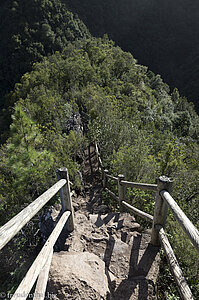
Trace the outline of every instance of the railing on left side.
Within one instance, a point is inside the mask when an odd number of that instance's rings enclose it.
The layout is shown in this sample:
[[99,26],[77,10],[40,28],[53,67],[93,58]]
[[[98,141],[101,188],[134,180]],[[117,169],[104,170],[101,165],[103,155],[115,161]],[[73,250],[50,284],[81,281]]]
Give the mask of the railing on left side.
[[28,223],[49,200],[60,190],[60,194],[62,206],[62,214],[57,224],[35,260],[24,278],[11,299],[14,300],[21,300],[27,298],[34,284],[37,279],[37,283],[35,291],[34,300],[39,299],[45,299],[45,292],[48,278],[48,274],[51,262],[53,251],[53,247],[61,232],[66,223],[68,231],[74,231],[74,219],[71,195],[70,190],[70,184],[69,179],[68,172],[66,168],[62,168],[57,170],[57,176],[58,182],[55,184],[19,213],[4,225],[0,229],[0,250]]

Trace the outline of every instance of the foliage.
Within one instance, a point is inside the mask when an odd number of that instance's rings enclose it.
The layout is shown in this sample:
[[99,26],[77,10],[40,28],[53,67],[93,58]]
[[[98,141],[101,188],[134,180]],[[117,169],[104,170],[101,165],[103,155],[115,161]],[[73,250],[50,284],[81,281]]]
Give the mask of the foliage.
[[62,51],[69,42],[79,39],[89,37],[90,35],[86,27],[79,19],[66,9],[66,6],[59,0],[22,0],[18,1],[6,0],[2,0],[0,4],[0,16],[1,24],[0,31],[1,39],[0,62],[0,109],[1,107],[0,121],[2,138],[3,142],[7,136],[6,130],[11,122],[10,117],[10,111],[8,108],[14,104],[7,99],[5,95],[13,89],[15,83],[19,81],[21,76],[27,71],[31,71],[33,63],[40,61],[46,56],[58,51]]
[[[176,89],[171,94],[168,87],[159,76],[148,71],[146,67],[140,66],[130,53],[125,53],[105,36],[103,39],[90,38],[69,43],[62,53],[58,52],[40,62],[34,64],[32,72],[24,74],[20,83],[16,84],[14,91],[8,97],[9,103],[15,103],[9,137],[1,149],[0,161],[1,199],[1,210],[2,222],[5,221],[4,210],[6,209],[8,218],[18,211],[34,197],[43,191],[55,180],[54,173],[56,168],[64,165],[69,168],[70,176],[77,187],[80,182],[78,171],[86,141],[95,141],[99,143],[104,163],[111,173],[116,176],[120,173],[125,174],[127,180],[154,183],[157,177],[164,174],[174,178],[173,196],[196,226],[198,221],[198,215],[197,204],[199,193],[197,181],[199,171],[198,167],[199,139],[199,119],[192,106],[186,99],[181,97]],[[154,195],[150,193],[142,193],[136,190],[128,191],[128,199],[151,214],[154,207]],[[77,111],[84,121],[85,138],[81,133],[74,130],[67,132],[67,124]],[[189,280],[194,285],[196,272],[192,274],[188,272]],[[183,267],[186,272],[189,261],[186,254],[183,263]],[[179,234],[175,233],[173,243],[178,239]],[[189,257],[194,257],[193,251],[189,251]]]
[[197,0],[176,0],[178,1],[169,0],[161,2],[154,0],[124,0],[106,0],[101,1],[95,0],[84,0],[84,4],[79,0],[64,0],[67,6],[73,13],[77,13],[79,18],[83,20],[93,35],[99,37],[106,33],[124,50],[130,52],[138,59],[140,63],[149,66],[150,70],[161,75],[171,88],[178,87],[181,93],[185,95],[190,101],[194,101],[195,107],[199,111],[198,93],[199,63],[198,49],[199,49],[198,33],[199,23],[197,12],[199,8],[199,4]]

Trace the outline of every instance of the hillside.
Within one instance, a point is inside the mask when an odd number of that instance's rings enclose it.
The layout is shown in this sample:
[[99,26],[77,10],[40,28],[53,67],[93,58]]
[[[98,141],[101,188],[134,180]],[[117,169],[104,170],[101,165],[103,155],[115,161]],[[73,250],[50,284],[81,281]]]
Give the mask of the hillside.
[[[68,168],[73,186],[77,194],[81,194],[84,184],[82,177],[85,148],[95,140],[99,145],[104,165],[113,174],[124,174],[127,180],[154,183],[159,176],[163,174],[173,178],[173,196],[192,222],[197,226],[199,221],[198,211],[199,189],[198,183],[199,171],[199,118],[192,103],[180,95],[178,88],[170,89],[163,79],[138,62],[131,53],[124,51],[105,35],[101,38],[92,37],[83,22],[66,9],[64,1],[54,0],[23,0],[19,1],[2,1],[0,5],[0,33],[2,37],[0,59],[0,74],[1,103],[4,108],[0,117],[0,126],[3,133],[0,154],[0,219],[3,224],[55,182],[55,169],[64,165]],[[197,255],[178,227],[173,226],[173,218],[169,214],[168,223],[172,237],[172,243],[194,295],[198,298],[198,284],[197,279],[199,267]],[[150,192],[142,192],[135,189],[127,192],[128,201],[137,207],[151,213],[154,207],[154,199]],[[32,242],[30,236],[36,223],[32,223],[21,234],[23,238],[22,243],[13,242],[26,258],[28,251],[32,251]],[[104,13],[109,2],[105,1],[95,2],[89,8],[94,18],[92,24],[97,26],[101,22],[101,34],[103,34],[109,18],[97,18],[98,11],[103,3]],[[166,275],[162,281],[162,290],[167,289],[170,297],[176,297],[176,292],[167,269],[163,268]],[[126,20],[136,20],[138,1],[132,3],[135,18],[130,17]],[[153,1],[144,1],[149,7],[139,5],[139,9],[149,11]],[[103,200],[113,206],[109,196],[104,192]],[[127,0],[124,2],[122,15],[126,16],[125,8],[130,7]],[[88,11],[88,1],[84,1],[80,8]],[[111,16],[119,26],[115,31],[122,27],[118,17]],[[138,21],[137,26],[148,27],[148,22]],[[17,280],[20,276],[17,271],[9,276]],[[34,243],[37,247],[39,237],[35,235]],[[15,248],[9,247],[10,254],[15,252]],[[20,259],[16,264],[16,271],[20,266]],[[148,49],[144,38],[143,49]],[[15,288],[9,282],[11,291]],[[109,11],[115,13],[109,5]]]
[[[5,95],[13,89],[15,83],[19,81],[22,75],[26,72],[31,70],[33,63],[43,60],[42,58],[57,51],[62,51],[67,44],[72,41],[90,36],[90,35],[86,27],[80,20],[67,10],[64,4],[59,0],[22,0],[18,1],[6,0],[2,0],[0,4],[0,34],[1,38],[0,59],[0,122],[1,134],[5,132],[10,122],[9,106],[14,104],[7,101]],[[4,113],[1,112],[4,107]]]
[[155,0],[104,0],[100,1],[94,0],[88,0],[84,1],[76,0],[62,0],[71,11],[78,14],[79,18],[82,19],[94,36],[103,36],[106,32],[124,51],[129,51],[138,59],[141,64],[149,66],[150,70],[161,75],[165,82],[169,84],[171,88],[177,87],[184,96],[195,103],[196,110],[199,112],[199,98],[198,85],[199,71],[198,67],[199,63],[198,51],[199,47],[198,35],[199,31],[199,17],[198,19],[199,4],[197,0],[176,0],[178,1],[169,0],[160,2]]
[[[83,159],[83,151],[87,143],[95,140],[99,143],[105,164],[112,174],[118,174],[123,173],[128,180],[154,183],[157,177],[163,174],[174,178],[174,197],[195,225],[198,226],[198,177],[199,173],[198,162],[199,147],[198,143],[199,129],[199,118],[191,105],[186,99],[181,97],[176,89],[171,94],[169,88],[162,80],[160,76],[148,71],[146,67],[139,65],[130,53],[124,52],[105,37],[101,39],[91,38],[87,40],[77,41],[68,45],[62,53],[57,52],[53,55],[39,63],[34,64],[33,71],[25,74],[10,95],[9,101],[15,105],[9,137],[6,143],[2,146],[0,154],[0,193],[1,201],[0,214],[2,224],[14,215],[41,193],[54,181],[55,168],[66,165],[69,170],[71,179],[77,189],[81,190],[81,163]],[[171,218],[169,222],[174,236],[173,244],[184,267],[185,274],[193,285],[193,292],[197,295],[197,284],[195,280],[198,270],[197,255],[188,243],[179,229],[174,226]],[[149,193],[134,190],[128,193],[129,201],[148,212],[152,211],[154,206],[154,197]],[[82,124],[83,132],[76,129],[68,130],[68,125],[78,113]]]

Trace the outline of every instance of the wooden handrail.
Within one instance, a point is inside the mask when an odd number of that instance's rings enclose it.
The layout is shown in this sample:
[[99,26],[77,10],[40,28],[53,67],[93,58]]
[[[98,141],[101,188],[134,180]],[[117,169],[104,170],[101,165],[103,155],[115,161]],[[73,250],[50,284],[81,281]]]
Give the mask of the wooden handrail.
[[66,180],[62,179],[55,184],[40,196],[33,202],[25,208],[19,213],[4,225],[0,228],[0,250],[22,229],[37,213],[61,188],[66,184]]
[[127,209],[131,210],[135,214],[147,220],[148,221],[153,222],[153,216],[142,211],[136,208],[128,203],[124,201],[122,201],[122,205],[124,205]]
[[11,299],[12,300],[22,300],[27,298],[38,276],[51,252],[54,245],[61,232],[71,213],[71,212],[67,211],[62,214],[62,215],[56,226],[40,252],[24,278],[19,286]]
[[[172,248],[168,240],[164,231],[164,227],[166,223],[167,212],[169,207],[173,213],[175,217],[199,253],[199,232],[191,222],[173,199],[170,194],[172,186],[172,182],[169,177],[163,176],[159,176],[157,184],[153,184],[139,183],[126,181],[121,179],[123,175],[118,175],[118,191],[119,197],[106,188],[108,178],[116,180],[117,178],[109,174],[108,175],[108,171],[102,168],[103,187],[114,199],[119,200],[120,204],[130,210],[134,213],[147,220],[153,222],[152,227],[151,241],[152,245],[157,246],[161,244],[165,253],[172,272],[176,281],[179,292],[182,299],[187,300],[194,300],[190,289],[185,279],[179,266],[176,258]],[[134,207],[128,203],[124,201],[125,192],[124,187],[129,187],[141,189],[146,190],[156,191],[156,200],[155,204],[154,215],[152,216]],[[98,148],[96,148],[98,152],[98,159],[100,156]]]
[[125,180],[121,181],[121,185],[123,185],[129,187],[135,188],[143,190],[148,190],[157,191],[157,184],[150,184],[144,183],[140,183],[125,181],[123,181]]
[[105,176],[112,180],[117,181],[119,179],[117,177],[107,174]]
[[181,269],[176,258],[172,248],[167,237],[163,228],[161,225],[156,225],[156,230],[158,231],[160,239],[162,246],[167,258],[168,263],[175,279],[178,289],[182,299],[187,300],[194,300],[190,289],[184,277]]
[[45,297],[45,289],[53,251],[53,247],[63,228],[66,223],[68,231],[74,231],[74,218],[71,195],[70,188],[70,183],[68,174],[68,170],[66,168],[62,168],[57,170],[57,176],[58,182],[55,184],[19,213],[3,226],[0,229],[0,250],[20,231],[22,227],[26,225],[49,200],[59,191],[60,191],[61,202],[62,206],[62,214],[56,226],[45,244],[35,260],[24,278],[11,299],[13,300],[18,299],[26,299],[34,284],[39,275],[38,283],[36,287],[36,293],[33,298],[43,300]]
[[111,191],[107,188],[105,188],[105,191],[111,196],[113,196],[111,197],[119,203],[119,197],[118,197]]
[[166,202],[171,210],[174,216],[194,246],[197,250],[199,253],[199,233],[195,226],[192,223],[187,217],[178,205],[171,196],[166,190],[162,190],[160,193],[162,197]]
[[34,296],[33,300],[43,300],[45,299],[45,295],[48,279],[48,277],[50,269],[52,259],[53,255],[53,248],[52,248],[50,253],[47,259],[45,264],[41,270],[39,275],[37,281],[35,289]]

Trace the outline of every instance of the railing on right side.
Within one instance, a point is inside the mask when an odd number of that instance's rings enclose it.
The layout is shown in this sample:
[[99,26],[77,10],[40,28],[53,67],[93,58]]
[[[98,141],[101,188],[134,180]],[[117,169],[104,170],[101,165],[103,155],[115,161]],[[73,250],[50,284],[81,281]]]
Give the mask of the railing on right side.
[[[157,184],[152,184],[140,183],[125,181],[124,175],[120,174],[116,177],[108,174],[108,170],[104,169],[98,146],[99,145],[95,144],[96,154],[98,158],[99,170],[101,170],[102,176],[103,187],[108,194],[119,203],[120,211],[124,207],[131,211],[136,215],[143,218],[152,223],[151,245],[158,246],[161,244],[166,256],[172,273],[173,273],[181,299],[186,300],[193,300],[193,296],[180,267],[164,230],[166,222],[168,208],[170,208],[173,214],[187,235],[190,240],[199,253],[199,233],[195,226],[191,222],[170,195],[172,187],[172,182],[167,176],[162,176],[158,178]],[[136,208],[125,201],[126,187],[130,187],[143,190],[156,191],[156,199],[154,212],[153,216]],[[118,196],[107,188],[108,179],[113,180],[118,186]]]

